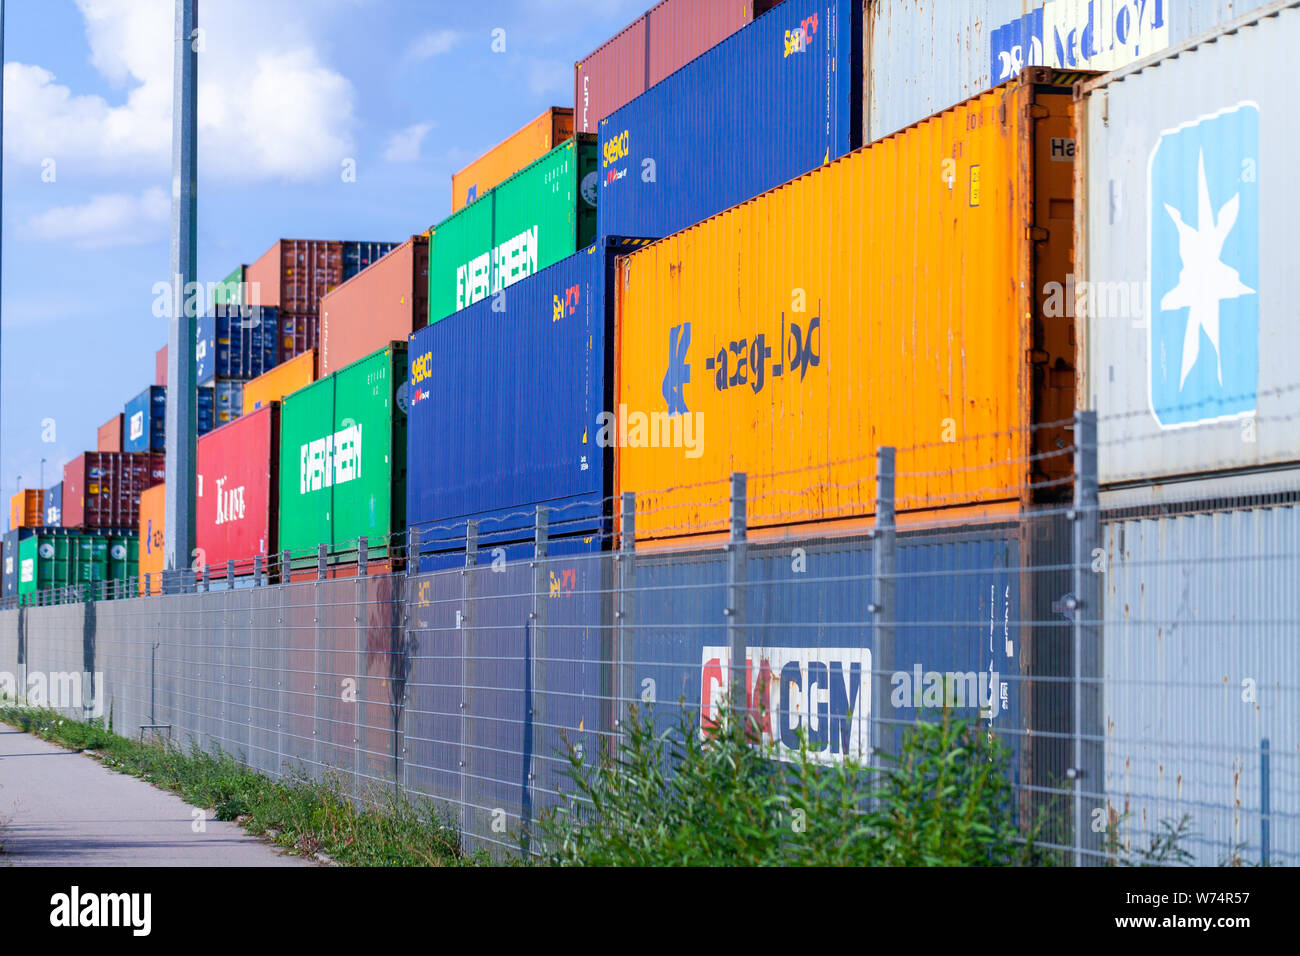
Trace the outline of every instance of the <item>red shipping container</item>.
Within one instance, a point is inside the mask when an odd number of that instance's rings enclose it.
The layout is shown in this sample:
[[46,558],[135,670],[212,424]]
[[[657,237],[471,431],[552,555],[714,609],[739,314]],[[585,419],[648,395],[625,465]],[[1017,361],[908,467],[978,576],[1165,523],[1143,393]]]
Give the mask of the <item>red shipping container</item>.
[[123,424],[124,415],[120,412],[98,428],[96,450],[100,452],[121,452],[122,448]]
[[377,262],[324,296],[321,301],[319,348],[321,377],[370,354],[395,340],[405,342],[412,332],[427,325],[428,312],[428,239],[423,236],[414,236]]
[[282,239],[276,242],[270,249],[247,268],[246,279],[249,304],[275,307],[285,312],[318,315],[320,298],[343,281],[343,243],[339,241]]
[[167,377],[168,371],[167,366],[168,346],[165,345],[156,352],[155,361],[155,385],[162,386],[167,386]]
[[776,5],[781,0],[663,0],[575,65],[575,98],[574,129],[579,132],[596,133],[601,120]]
[[279,424],[279,402],[272,402],[209,433],[198,440],[196,466],[196,544],[214,579],[224,577],[227,560],[236,561],[236,575],[251,573],[253,556],[273,554],[276,550]]
[[116,528],[136,530],[138,526],[140,493],[165,479],[165,457],[163,453],[86,452],[66,464],[63,471],[64,490],[63,513],[63,526],[73,528],[103,529]]

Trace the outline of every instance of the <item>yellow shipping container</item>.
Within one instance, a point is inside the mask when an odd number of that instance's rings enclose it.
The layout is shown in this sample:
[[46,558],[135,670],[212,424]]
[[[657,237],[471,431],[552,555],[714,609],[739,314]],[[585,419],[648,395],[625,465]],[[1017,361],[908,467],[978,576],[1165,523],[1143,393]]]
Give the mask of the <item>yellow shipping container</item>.
[[43,491],[35,489],[23,489],[11,497],[9,526],[10,530],[21,527],[37,527],[43,524],[42,516],[43,508]]
[[573,108],[553,107],[452,176],[452,214],[456,212],[476,198],[538,159],[554,147],[573,136]]
[[[165,484],[158,484],[142,492],[140,496],[139,519],[139,561],[138,565],[140,594],[161,594],[161,578],[164,565],[163,559],[165,502]],[[146,588],[146,573],[150,577]]]
[[728,475],[749,474],[747,517],[754,529],[859,520],[874,514],[877,446],[896,446],[896,499],[900,520],[960,508],[987,514],[1068,495],[1075,356],[1073,313],[1049,318],[1048,297],[1071,269],[1073,200],[1072,76],[1034,68],[1014,80],[621,259],[617,287],[616,428],[601,439],[616,444],[616,489],[637,493],[638,540],[718,533],[728,526]]
[[314,382],[317,376],[317,353],[315,349],[311,349],[273,368],[264,374],[245,383],[243,389],[243,414],[247,414],[272,401],[281,401],[285,396]]

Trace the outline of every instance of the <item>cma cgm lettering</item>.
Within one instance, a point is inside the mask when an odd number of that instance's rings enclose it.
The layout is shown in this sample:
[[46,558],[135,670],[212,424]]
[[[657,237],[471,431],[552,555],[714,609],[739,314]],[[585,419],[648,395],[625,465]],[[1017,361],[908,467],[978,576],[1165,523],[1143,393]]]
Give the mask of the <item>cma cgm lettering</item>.
[[[851,760],[863,764],[871,754],[871,651],[865,647],[821,648],[772,647],[746,650],[746,705],[758,723],[764,742],[774,745],[780,759],[794,759],[800,751],[802,737],[812,760],[819,762]],[[700,678],[700,732],[706,735],[717,727],[718,707],[730,686],[731,656],[729,647],[705,646],[702,651]]]
[[861,0],[787,0],[665,78],[599,122],[600,158],[599,233],[665,236],[750,199],[850,151],[860,142],[861,93]]
[[598,167],[595,137],[583,134],[560,145],[429,230],[428,317],[430,325],[499,292],[574,253],[594,240],[596,233],[596,200]]

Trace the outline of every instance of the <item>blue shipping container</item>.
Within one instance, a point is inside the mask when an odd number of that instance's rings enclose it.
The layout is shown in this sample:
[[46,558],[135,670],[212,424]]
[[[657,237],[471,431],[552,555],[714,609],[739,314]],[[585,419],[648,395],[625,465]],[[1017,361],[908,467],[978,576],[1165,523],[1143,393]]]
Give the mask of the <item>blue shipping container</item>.
[[45,490],[43,505],[43,521],[46,526],[53,527],[61,527],[62,513],[62,481]]
[[409,351],[407,510],[409,525],[420,529],[422,550],[463,546],[466,518],[478,518],[481,545],[531,539],[536,505],[549,505],[552,535],[592,531],[609,512],[604,502],[612,495],[612,449],[598,445],[599,414],[612,404],[612,343],[614,259],[646,242],[610,237],[514,285],[501,297],[486,299],[411,335]]
[[599,122],[598,235],[666,236],[775,187],[845,153],[860,144],[861,86],[861,0],[787,0]]
[[166,387],[154,385],[148,387],[124,406],[124,431],[122,446],[124,452],[135,453],[165,450]]
[[217,380],[213,386],[214,405],[213,416],[213,427],[219,427],[242,416],[243,401],[242,397],[243,381],[225,381]]
[[271,307],[216,305],[210,315],[201,316],[198,321],[198,339],[196,345],[196,380],[199,385],[211,385],[215,379],[249,380],[262,374],[277,365],[279,335],[277,310]]
[[402,243],[391,242],[343,241],[343,281],[347,281],[380,259]]
[[214,391],[212,386],[197,388],[197,434],[203,435],[212,430],[215,426]]

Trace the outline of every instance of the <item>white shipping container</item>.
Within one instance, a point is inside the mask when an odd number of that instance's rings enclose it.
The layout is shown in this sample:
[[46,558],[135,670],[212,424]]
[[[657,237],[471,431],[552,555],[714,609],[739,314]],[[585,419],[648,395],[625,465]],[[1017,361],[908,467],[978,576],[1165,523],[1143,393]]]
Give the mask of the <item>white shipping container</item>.
[[1079,282],[1060,297],[1064,308],[1074,307],[1082,330],[1080,399],[1099,413],[1099,479],[1103,485],[1138,483],[1278,466],[1300,461],[1300,306],[1290,284],[1295,271],[1300,195],[1294,165],[1300,142],[1300,120],[1294,84],[1279,80],[1300,45],[1300,1],[1279,0],[1223,29],[1080,87],[1084,103],[1075,111],[1083,157],[1076,221]]
[[944,0],[863,0],[865,62],[863,123],[865,143],[880,138],[1011,78],[1027,65],[1042,65],[1069,70],[1110,71],[1209,31],[1263,5],[1265,0]]

